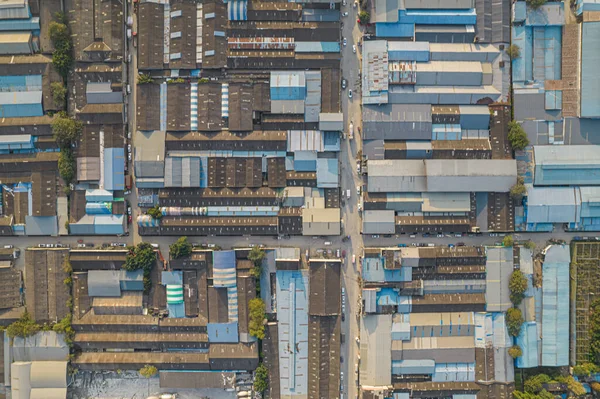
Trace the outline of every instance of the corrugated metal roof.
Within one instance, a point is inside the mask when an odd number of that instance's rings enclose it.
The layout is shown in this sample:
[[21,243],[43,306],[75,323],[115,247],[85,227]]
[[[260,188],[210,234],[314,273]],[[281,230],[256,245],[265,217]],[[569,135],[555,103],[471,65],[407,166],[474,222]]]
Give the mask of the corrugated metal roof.
[[341,48],[339,42],[327,42],[323,41],[319,42],[313,42],[295,41],[295,53],[339,53]]
[[569,362],[569,323],[564,322],[569,319],[569,302],[563,299],[569,297],[569,276],[570,254],[568,245],[553,245],[546,253],[542,269],[542,326],[541,333],[542,339],[541,366],[567,366]]
[[381,139],[388,140],[429,140],[431,137],[432,121],[431,104],[387,104],[385,105],[364,105],[362,113],[363,117],[363,140]]
[[493,247],[487,247],[486,274],[486,310],[489,312],[502,312],[513,306],[510,300],[510,295],[508,287],[509,280],[513,270],[513,266],[512,247],[503,248]]
[[562,186],[567,185],[600,185],[600,146],[594,145],[579,145],[577,146],[534,146],[534,162],[535,166],[534,185],[558,185]]
[[367,210],[363,212],[363,234],[395,234],[395,212],[392,210]]
[[25,216],[25,229],[26,235],[31,236],[55,236],[58,234],[57,217],[55,216]]
[[360,354],[361,360],[359,364],[361,384],[369,386],[387,386],[391,385],[392,364],[391,355],[391,338],[392,314],[387,315],[367,315],[362,317],[360,325]]
[[278,327],[279,367],[281,395],[292,397],[298,395],[307,395],[308,371],[308,295],[309,277],[307,271],[276,270],[276,284],[277,314],[279,319],[287,322],[279,322]]
[[125,161],[124,148],[104,148],[104,162],[103,169],[104,189],[111,191],[120,190],[124,190],[124,175]]
[[584,22],[583,29],[581,55],[581,117],[594,118],[600,117],[600,77],[596,69],[600,63],[600,22]]
[[393,23],[398,21],[399,0],[375,0],[375,13],[373,22],[380,23]]
[[579,221],[579,208],[577,191],[575,188],[559,187],[536,187],[529,185],[527,187],[527,223],[573,223]]
[[516,181],[516,161],[512,160],[377,160],[368,162],[368,192],[375,192],[508,192],[510,188]]
[[339,186],[339,162],[337,158],[317,158],[317,187],[322,188],[335,188]]
[[564,3],[560,2],[553,2],[551,3],[544,4],[536,8],[527,7],[527,14],[525,22],[526,26],[562,26],[565,24]]

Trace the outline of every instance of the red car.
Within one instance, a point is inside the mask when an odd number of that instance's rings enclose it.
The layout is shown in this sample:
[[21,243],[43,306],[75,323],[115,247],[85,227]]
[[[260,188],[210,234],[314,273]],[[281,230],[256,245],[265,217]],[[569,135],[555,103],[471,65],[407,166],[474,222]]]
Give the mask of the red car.
[[132,215],[129,215],[128,218],[128,223],[131,224],[132,222]]

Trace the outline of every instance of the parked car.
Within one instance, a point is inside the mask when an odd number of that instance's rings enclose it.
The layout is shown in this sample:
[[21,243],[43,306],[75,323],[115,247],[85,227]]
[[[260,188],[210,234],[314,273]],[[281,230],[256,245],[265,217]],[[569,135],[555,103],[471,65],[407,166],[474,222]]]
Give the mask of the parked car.
[[6,246],[5,244],[3,248],[6,249],[11,249],[15,247],[11,244],[7,244]]
[[401,248],[407,247],[407,244],[402,243],[400,244],[396,245]]
[[347,40],[344,36],[343,41],[343,46],[346,46],[347,44]]
[[85,248],[86,246],[86,244],[80,243],[76,246],[79,248]]
[[344,12],[342,15],[343,17],[347,17],[348,16],[348,12]]
[[347,81],[346,79],[342,79],[342,81],[341,85],[342,89],[346,89],[347,85]]
[[354,44],[352,47],[353,53],[356,53],[356,47]]
[[348,93],[348,97],[351,98],[352,98],[352,90],[349,90]]

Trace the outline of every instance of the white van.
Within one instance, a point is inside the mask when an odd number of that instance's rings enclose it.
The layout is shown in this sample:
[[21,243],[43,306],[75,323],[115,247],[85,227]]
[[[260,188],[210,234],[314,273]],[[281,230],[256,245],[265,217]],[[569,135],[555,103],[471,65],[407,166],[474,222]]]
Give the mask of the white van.
[[347,199],[350,199],[351,197],[351,190],[349,189],[346,190]]

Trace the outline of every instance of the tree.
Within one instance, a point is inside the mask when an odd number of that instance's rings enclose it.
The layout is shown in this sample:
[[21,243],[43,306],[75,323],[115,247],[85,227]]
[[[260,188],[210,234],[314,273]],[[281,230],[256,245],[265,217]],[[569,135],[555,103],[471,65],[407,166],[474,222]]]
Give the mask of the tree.
[[63,260],[62,268],[63,272],[68,273],[66,274],[71,274],[73,270],[72,266],[70,262],[66,257],[64,261]]
[[55,46],[52,56],[52,62],[54,67],[64,80],[66,80],[69,71],[72,65],[73,60],[72,53],[72,48],[70,42],[62,42]]
[[146,378],[150,378],[155,376],[158,372],[157,368],[155,366],[151,365],[146,365],[139,370],[140,375]]
[[19,337],[27,337],[35,334],[41,330],[41,326],[35,322],[26,310],[19,319],[7,327],[6,330],[7,333],[10,338]]
[[518,59],[520,56],[520,47],[517,45],[513,44],[508,47],[507,46],[506,52],[510,59],[513,60]]
[[517,308],[513,307],[509,308],[506,314],[506,321],[508,330],[511,335],[517,337],[520,333],[521,327],[524,321],[521,311]]
[[158,205],[157,205],[147,210],[149,211],[146,212],[146,213],[151,216],[155,219],[161,219],[163,216],[161,211]]
[[184,79],[180,77],[181,78],[171,79],[167,80],[167,84],[174,84],[181,83],[185,83],[185,81]]
[[518,269],[513,271],[510,278],[509,282],[510,298],[512,303],[517,306],[521,303],[524,297],[524,294],[527,289],[528,285],[528,281],[524,274]]
[[510,196],[515,200],[520,202],[525,194],[527,193],[527,190],[524,184],[524,180],[522,177],[518,177],[516,183],[510,189]]
[[65,334],[65,341],[69,344],[71,344],[75,334],[74,328],[73,330],[72,325],[72,314],[68,314],[51,328],[55,332]]
[[512,235],[508,235],[506,236],[505,236],[502,242],[503,246],[506,247],[512,247],[514,243],[514,241]]
[[551,379],[548,375],[544,374],[538,374],[527,379],[524,384],[524,389],[526,393],[538,394],[543,388],[543,384],[550,383]]
[[170,252],[171,258],[176,259],[189,256],[192,251],[192,246],[189,242],[186,236],[179,238],[175,243],[171,244],[169,248]]
[[265,305],[261,298],[254,298],[249,301],[248,305],[249,309],[249,333],[259,339],[264,339],[265,335],[264,318],[265,320]]
[[509,347],[508,354],[514,359],[515,359],[521,356],[522,356],[522,350],[520,346],[518,345],[513,345],[510,349]]
[[366,24],[370,23],[370,15],[368,12],[364,11],[360,11],[359,15],[359,19],[361,24]]
[[150,75],[146,74],[139,74],[137,79],[137,83],[138,85],[149,84],[154,82],[154,80]]
[[68,42],[70,39],[69,34],[69,30],[66,24],[59,22],[51,21],[49,25],[49,34],[50,38],[54,45],[60,44],[64,42]]
[[66,87],[60,82],[52,82],[51,85],[51,91],[53,99],[53,103],[56,108],[63,109],[65,108],[67,91]]
[[578,381],[571,375],[566,376],[559,376],[555,377],[555,380],[560,383],[567,384],[569,391],[576,397],[585,395],[586,391],[582,384]]
[[81,121],[77,121],[71,118],[60,116],[52,121],[52,130],[54,138],[61,149],[70,148],[78,139],[83,129],[83,125]]
[[60,151],[58,161],[58,165],[59,173],[63,179],[66,184],[70,184],[75,177],[76,162],[72,152],[70,148],[65,148]]
[[128,271],[133,271],[137,270],[142,269],[149,272],[152,268],[156,260],[156,255],[153,250],[152,246],[146,242],[141,242],[135,247],[131,248],[129,252],[126,257],[125,263],[123,264],[122,268]]
[[509,128],[508,139],[511,145],[514,150],[522,150],[529,145],[529,141],[526,133],[522,127],[518,122],[512,121],[509,124]]
[[534,251],[536,248],[536,244],[532,240],[527,240],[524,244],[523,243],[524,247],[532,251]]
[[590,385],[591,389],[595,392],[600,392],[600,383],[593,381]]
[[588,377],[592,374],[600,372],[600,368],[594,364],[587,362],[589,363],[584,363],[573,367],[573,373],[575,376],[582,377]]
[[526,2],[531,8],[536,9],[545,4],[546,4],[547,0],[526,0]]
[[255,369],[254,384],[254,389],[258,392],[263,393],[268,387],[268,370],[266,366],[262,363]]
[[266,254],[262,248],[258,247],[253,247],[250,251],[248,255],[248,259],[254,263],[254,266],[250,273],[256,278],[259,278],[261,274],[262,270],[262,262]]

